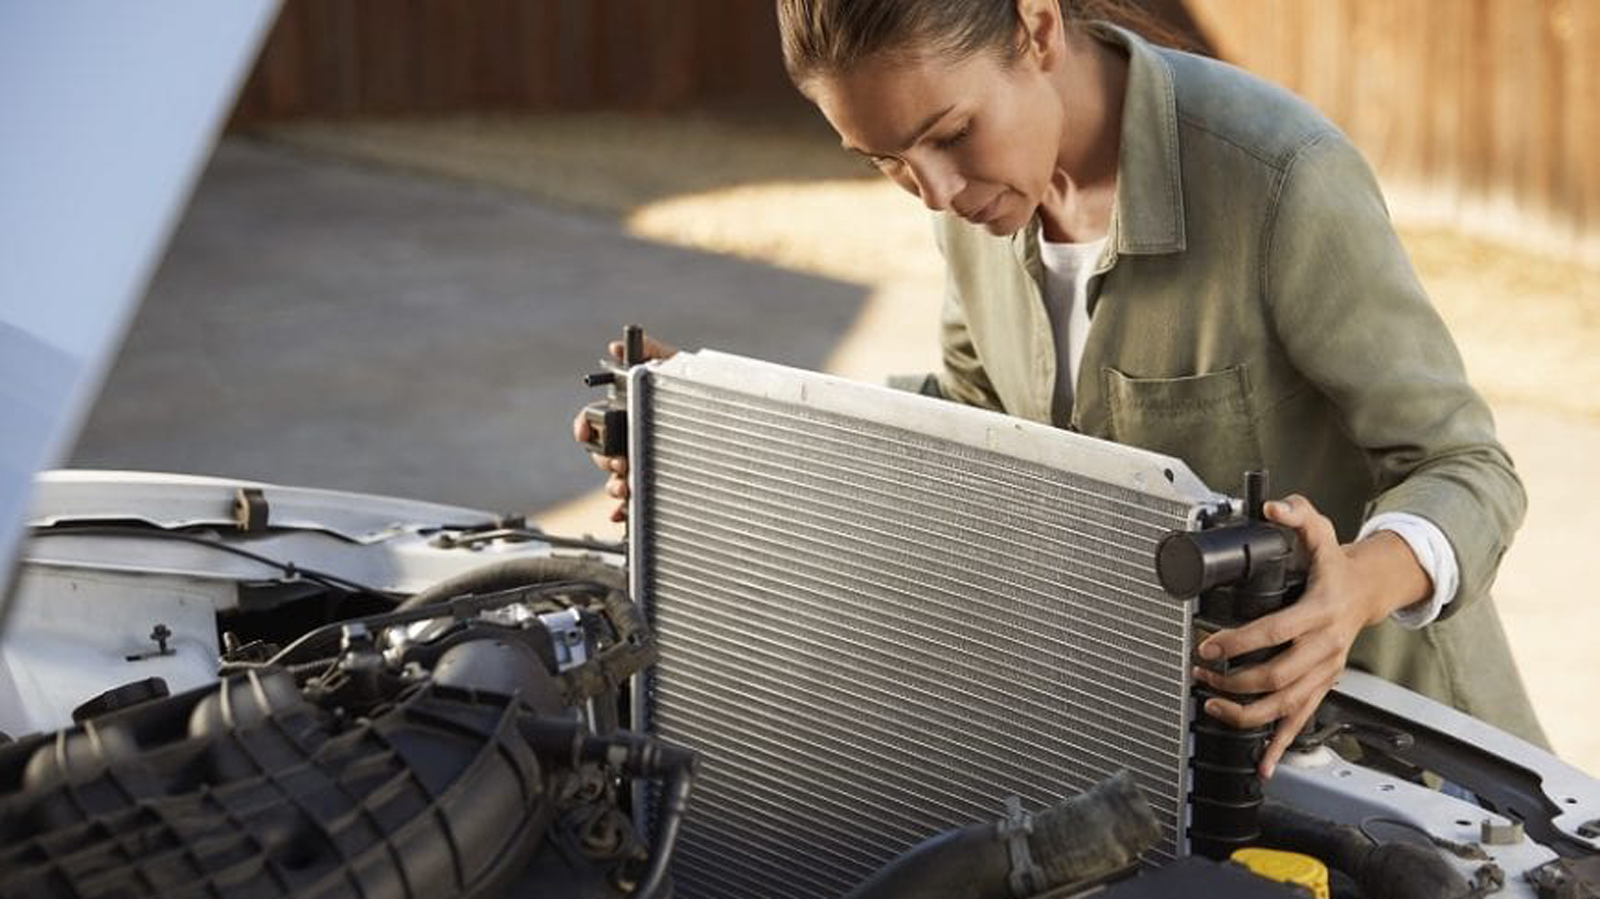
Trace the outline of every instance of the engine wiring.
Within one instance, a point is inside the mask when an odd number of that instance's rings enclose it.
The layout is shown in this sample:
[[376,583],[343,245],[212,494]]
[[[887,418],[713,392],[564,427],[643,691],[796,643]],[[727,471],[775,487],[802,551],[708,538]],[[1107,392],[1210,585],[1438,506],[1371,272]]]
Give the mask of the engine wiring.
[[[126,525],[56,525],[31,529],[31,537],[70,536],[96,536],[170,540],[204,546],[249,560],[278,571],[290,580],[302,580],[342,593],[367,596],[392,604],[399,599],[395,592],[387,591],[332,573],[273,558],[235,546],[216,536],[161,528]],[[581,549],[611,554],[625,553],[625,544],[589,539],[555,536],[513,520],[502,524],[467,527],[440,526],[419,530],[421,535],[438,534],[435,540],[441,548],[469,547],[496,540],[539,541],[557,548]],[[463,532],[459,538],[450,534],[454,531]]]
[[278,571],[291,580],[304,580],[334,591],[356,595],[364,595],[390,603],[396,602],[398,598],[395,594],[331,573],[299,565],[291,561],[281,561],[229,544],[218,537],[164,529],[116,525],[71,525],[30,529],[32,538],[59,536],[94,536],[168,540],[202,546],[241,557]]
[[579,538],[554,535],[526,524],[525,519],[514,518],[487,525],[461,526],[444,526],[422,529],[421,534],[439,534],[434,540],[441,546],[447,548],[470,546],[499,540],[544,542],[553,547],[577,549],[620,555],[626,553],[626,544],[622,542],[603,541],[587,537]]
[[332,622],[308,631],[263,662],[231,662],[223,665],[223,674],[250,669],[260,669],[287,664],[304,648],[338,635],[347,626],[358,624],[372,630],[440,618],[467,619],[481,612],[575,589],[603,592],[609,589],[606,585],[590,581],[573,580],[553,582],[506,590],[480,596],[468,596],[437,604]]

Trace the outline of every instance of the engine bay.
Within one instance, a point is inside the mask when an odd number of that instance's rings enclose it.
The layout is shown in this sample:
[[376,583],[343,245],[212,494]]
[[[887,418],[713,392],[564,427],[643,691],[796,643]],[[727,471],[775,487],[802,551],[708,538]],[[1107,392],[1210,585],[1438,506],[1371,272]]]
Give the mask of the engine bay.
[[[14,620],[0,646],[9,701],[0,710],[11,738],[0,751],[0,893],[8,896],[251,895],[692,896],[670,876],[680,834],[697,826],[690,786],[714,785],[699,800],[714,809],[718,760],[729,747],[691,744],[658,733],[637,715],[662,650],[648,606],[636,606],[618,547],[542,536],[521,522],[421,504],[222,481],[64,473],[49,475],[19,579]],[[1352,673],[1264,793],[1260,844],[1315,858],[1328,869],[1329,896],[1592,896],[1600,797],[1593,780],[1526,744],[1390,685]],[[910,837],[847,893],[854,899],[926,894],[930,876],[950,895],[1289,896],[1297,889],[1197,856],[1151,857],[1160,834],[1139,786],[1125,775],[1042,801],[1001,801],[957,827]],[[41,662],[56,627],[80,634],[79,653]],[[1088,811],[1121,791],[1131,796],[1112,817]],[[199,683],[184,681],[199,653],[210,653]],[[794,777],[809,777],[805,752],[793,753]],[[869,828],[876,812],[864,802],[857,811]],[[43,687],[70,684],[68,702]],[[794,746],[815,737],[797,726]],[[92,491],[103,511],[85,510]]]

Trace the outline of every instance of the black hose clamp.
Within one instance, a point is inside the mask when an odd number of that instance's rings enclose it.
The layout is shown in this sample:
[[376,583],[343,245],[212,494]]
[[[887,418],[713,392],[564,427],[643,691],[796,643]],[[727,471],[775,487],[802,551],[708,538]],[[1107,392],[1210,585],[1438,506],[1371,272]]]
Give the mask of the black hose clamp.
[[1036,895],[1043,887],[1043,878],[1032,857],[1028,837],[1033,833],[1033,816],[1023,809],[1020,797],[1013,795],[1005,799],[1005,817],[996,824],[997,837],[1006,842],[1011,868],[1009,883],[1013,896],[1022,899]]

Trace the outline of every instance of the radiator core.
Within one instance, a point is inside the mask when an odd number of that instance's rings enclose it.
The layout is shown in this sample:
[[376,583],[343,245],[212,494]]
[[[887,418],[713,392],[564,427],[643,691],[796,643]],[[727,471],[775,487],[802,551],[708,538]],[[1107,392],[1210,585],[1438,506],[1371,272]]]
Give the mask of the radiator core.
[[1085,790],[1120,769],[1131,771],[1163,824],[1152,862],[1181,854],[1188,785],[1190,606],[1161,591],[1152,566],[1157,541],[1171,530],[1192,529],[1199,510],[1219,500],[1177,460],[950,403],[703,350],[634,370],[629,383],[631,465],[630,564],[633,587],[657,629],[662,661],[638,692],[636,712],[651,732],[702,753],[702,769],[672,871],[681,899],[838,897],[904,850],[941,830],[1000,817],[1005,798],[1016,794],[1030,810]]

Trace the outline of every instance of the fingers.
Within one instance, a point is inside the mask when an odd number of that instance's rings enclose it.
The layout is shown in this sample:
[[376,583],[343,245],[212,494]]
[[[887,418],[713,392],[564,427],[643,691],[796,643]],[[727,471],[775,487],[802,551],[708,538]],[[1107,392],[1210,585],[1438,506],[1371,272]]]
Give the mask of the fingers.
[[1273,734],[1269,740],[1258,766],[1258,773],[1264,779],[1270,778],[1283,754],[1314,714],[1317,707],[1335,682],[1342,668],[1342,660],[1336,659],[1316,666],[1294,683],[1281,690],[1263,696],[1252,702],[1242,704],[1222,697],[1209,698],[1204,706],[1207,714],[1233,727],[1244,729],[1254,728],[1276,722]]
[[1284,689],[1298,681],[1336,652],[1336,648],[1314,638],[1293,645],[1285,652],[1265,662],[1229,672],[1225,674],[1200,668],[1194,668],[1194,678],[1221,692],[1248,695],[1269,693]]
[[628,462],[626,456],[605,456],[591,452],[589,455],[596,468],[606,473],[626,476],[628,469]]
[[1258,772],[1263,779],[1270,779],[1283,754],[1311,719],[1316,710],[1336,679],[1336,675],[1322,682],[1296,710],[1280,720],[1258,766]]
[[[678,350],[676,347],[655,339],[647,334],[643,336],[642,345],[645,360],[667,359],[676,354]],[[610,355],[619,362],[623,359],[624,351],[624,345],[621,340],[610,341],[607,348]]]
[[[1253,701],[1243,703],[1223,697],[1215,697],[1206,701],[1205,712],[1234,727],[1241,728],[1259,727],[1292,715],[1308,704],[1314,706],[1343,669],[1343,655],[1319,658],[1297,678],[1278,689],[1260,696]],[[1202,678],[1209,684],[1213,675]]]
[[1291,642],[1326,624],[1326,611],[1320,603],[1301,601],[1237,628],[1218,631],[1207,638],[1197,648],[1198,656],[1209,661],[1220,661],[1233,658],[1249,652]]
[[1338,548],[1340,544],[1332,522],[1320,513],[1308,499],[1298,494],[1293,494],[1282,499],[1266,503],[1264,509],[1267,518],[1277,523],[1293,528],[1299,532],[1313,558],[1320,552]]
[[625,460],[618,459],[612,461],[623,462],[624,474],[613,474],[606,482],[605,491],[608,495],[620,501],[610,514],[610,521],[615,523],[625,521],[627,517],[627,507],[630,490],[625,472]]

